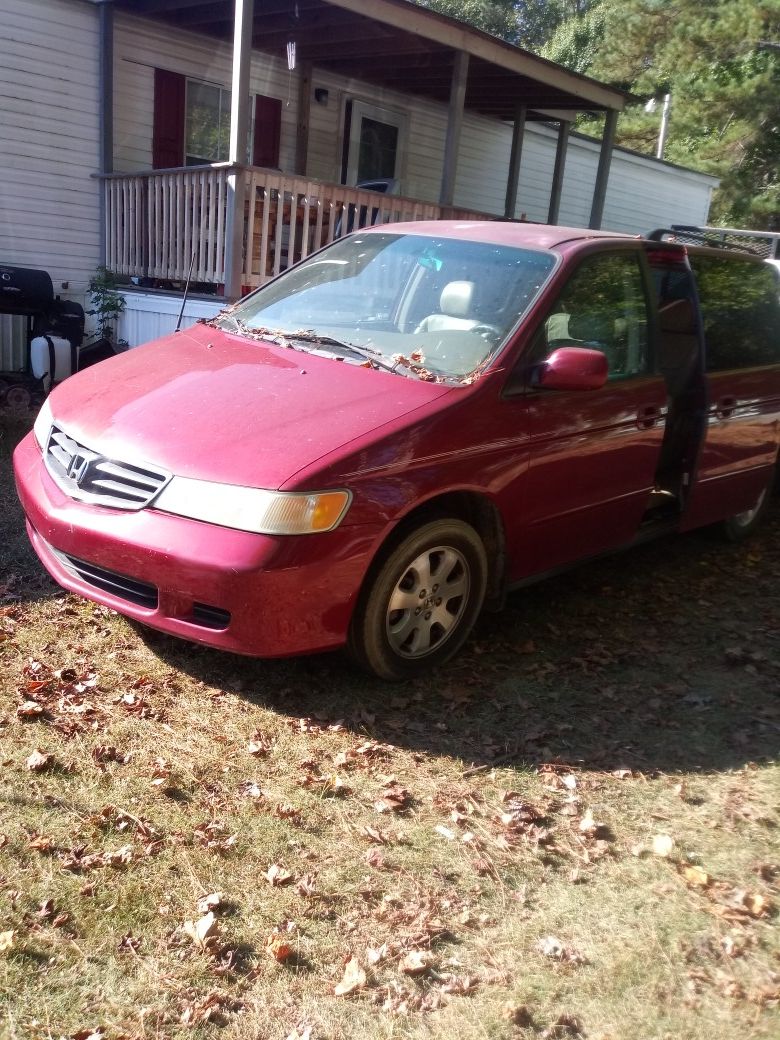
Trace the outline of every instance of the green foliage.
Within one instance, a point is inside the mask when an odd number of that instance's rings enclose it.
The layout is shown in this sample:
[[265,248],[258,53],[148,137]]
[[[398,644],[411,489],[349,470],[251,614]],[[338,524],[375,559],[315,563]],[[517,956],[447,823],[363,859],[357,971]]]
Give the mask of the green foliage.
[[544,53],[544,48],[562,25],[575,25],[585,18],[596,0],[522,0],[515,5],[519,27],[518,32],[518,41],[521,46],[531,50]]
[[97,330],[100,337],[113,341],[115,337],[116,324],[120,315],[124,312],[126,305],[125,297],[118,291],[119,284],[114,274],[104,266],[99,266],[89,282],[89,292],[93,306],[86,312],[90,315],[96,317]]
[[604,42],[608,12],[612,6],[609,0],[602,0],[593,5],[585,12],[562,21],[548,39],[542,49],[543,56],[574,71],[584,74],[589,72],[595,61]]
[[[718,176],[722,185],[713,200],[712,218],[723,223],[770,229],[780,225],[780,51],[765,43],[780,38],[780,4],[775,0],[711,0],[706,6],[699,0],[675,0],[672,11],[667,0],[599,0],[585,15],[568,20],[558,28],[544,51],[545,57],[646,98],[672,91],[673,105],[665,158]],[[635,105],[621,117],[617,143],[646,153],[654,154],[660,118]]]
[[567,20],[582,17],[593,5],[596,0],[416,0],[420,5],[462,21],[494,36],[532,51],[540,51],[559,25]]
[[419,5],[441,14],[457,19],[494,36],[512,43],[518,42],[518,26],[514,0],[459,0],[415,0]]

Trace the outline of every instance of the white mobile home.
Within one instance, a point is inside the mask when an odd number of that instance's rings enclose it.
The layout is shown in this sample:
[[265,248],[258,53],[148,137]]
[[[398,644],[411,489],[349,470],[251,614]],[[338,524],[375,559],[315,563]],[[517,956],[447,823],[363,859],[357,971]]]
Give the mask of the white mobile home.
[[[612,147],[617,116],[631,98],[403,0],[50,0],[0,0],[3,38],[0,42],[0,263],[48,269],[59,293],[83,299],[89,277],[101,261],[145,291],[129,291],[124,333],[133,344],[158,333],[174,322],[179,303],[164,292],[180,288],[191,269],[195,284],[215,297],[187,305],[190,318],[216,309],[216,298],[234,297],[355,224],[423,217],[485,215],[640,232],[671,223],[704,224],[715,179]],[[605,139],[596,141],[568,132],[579,111],[604,113]],[[358,186],[369,182],[389,190],[382,196]]]

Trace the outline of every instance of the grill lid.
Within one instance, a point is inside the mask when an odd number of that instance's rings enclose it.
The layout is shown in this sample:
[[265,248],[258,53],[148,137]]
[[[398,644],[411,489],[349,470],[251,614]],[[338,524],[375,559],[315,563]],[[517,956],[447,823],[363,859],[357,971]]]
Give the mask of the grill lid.
[[54,482],[69,497],[92,504],[127,510],[138,510],[147,506],[171,479],[172,474],[158,469],[113,460],[81,444],[67,435],[60,427],[55,424],[50,429],[44,452],[45,465]]

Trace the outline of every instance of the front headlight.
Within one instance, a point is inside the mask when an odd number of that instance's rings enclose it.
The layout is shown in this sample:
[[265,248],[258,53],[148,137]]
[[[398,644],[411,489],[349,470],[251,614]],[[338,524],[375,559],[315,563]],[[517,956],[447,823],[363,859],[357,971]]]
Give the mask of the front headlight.
[[49,434],[53,421],[53,416],[50,404],[48,398],[44,400],[34,424],[33,430],[35,438],[41,450],[45,449]]
[[153,508],[185,517],[253,533],[276,535],[296,535],[331,531],[341,522],[350,504],[352,494],[345,490],[304,493],[287,493],[218,483],[174,476],[151,504]]

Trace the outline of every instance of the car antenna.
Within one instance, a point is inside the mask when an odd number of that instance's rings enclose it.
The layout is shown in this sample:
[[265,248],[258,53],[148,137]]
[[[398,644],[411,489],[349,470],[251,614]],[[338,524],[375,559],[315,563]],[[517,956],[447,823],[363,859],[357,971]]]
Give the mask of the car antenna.
[[193,251],[184,290],[181,307],[174,332],[180,331],[181,324],[185,307],[187,301],[191,278],[195,260],[195,249]]

